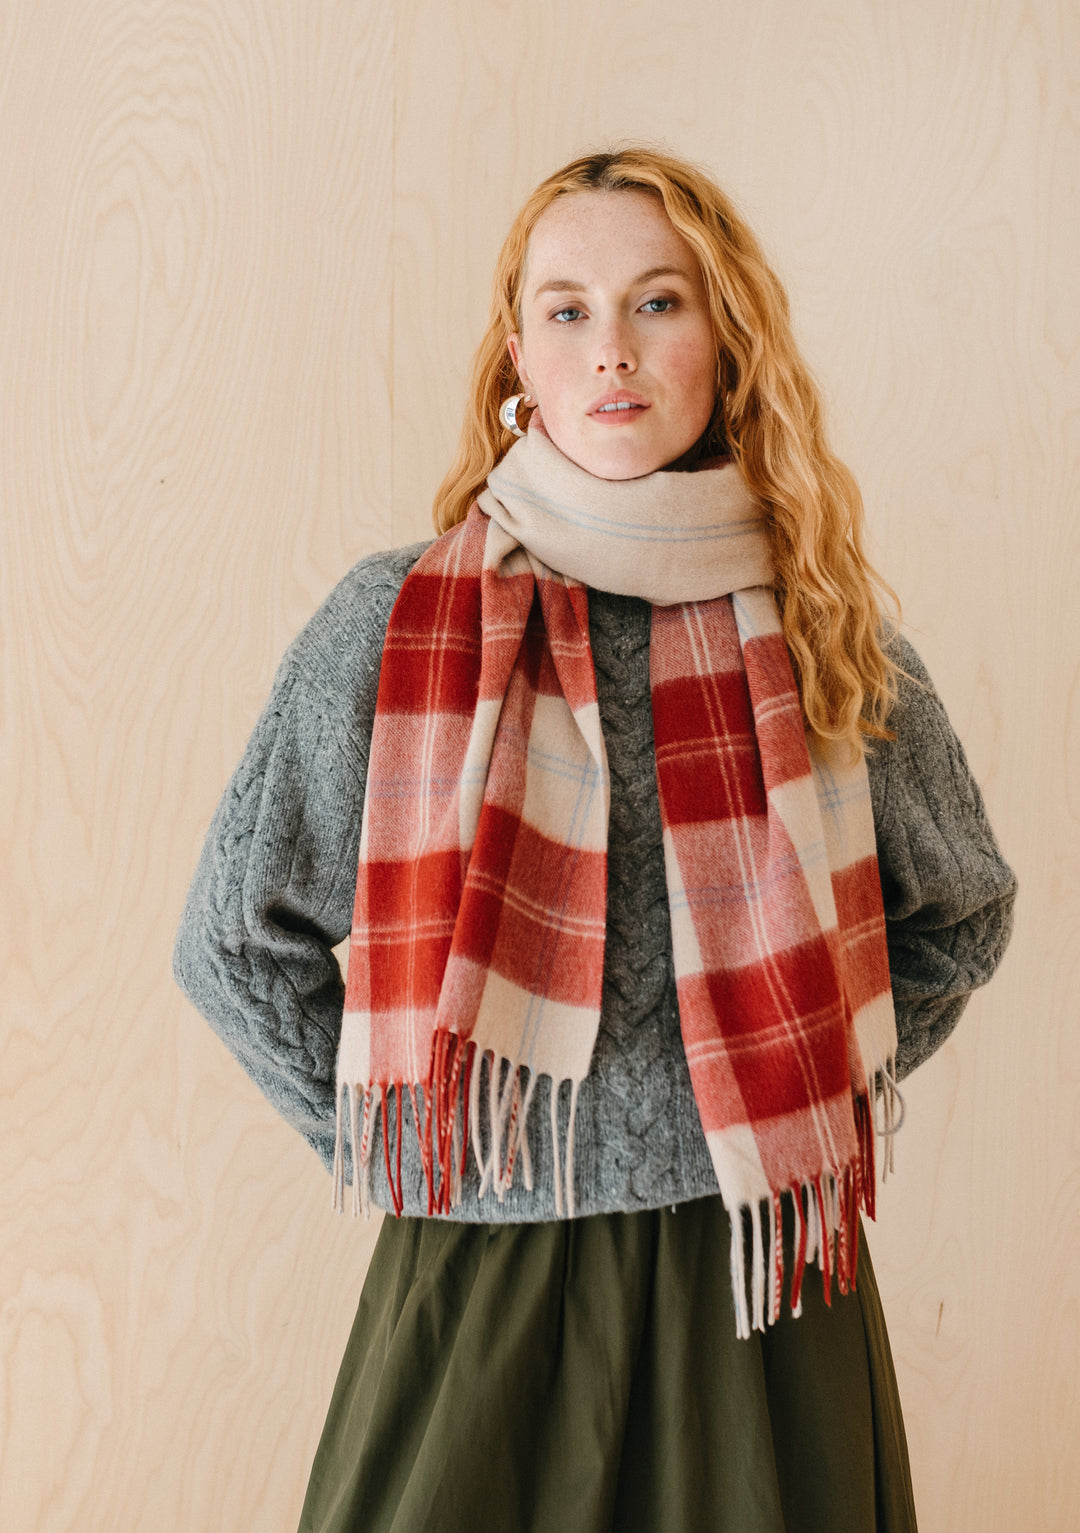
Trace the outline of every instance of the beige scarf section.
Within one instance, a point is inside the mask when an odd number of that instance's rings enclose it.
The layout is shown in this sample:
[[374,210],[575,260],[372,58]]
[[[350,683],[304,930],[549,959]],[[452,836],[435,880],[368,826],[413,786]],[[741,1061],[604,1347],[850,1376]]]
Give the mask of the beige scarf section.
[[706,472],[658,471],[630,480],[606,480],[588,472],[566,457],[533,419],[526,437],[518,439],[488,475],[487,486],[476,496],[481,509],[534,558],[566,577],[614,594],[637,596],[659,606],[708,600],[750,587],[773,586],[773,569],[762,509],[734,463]]

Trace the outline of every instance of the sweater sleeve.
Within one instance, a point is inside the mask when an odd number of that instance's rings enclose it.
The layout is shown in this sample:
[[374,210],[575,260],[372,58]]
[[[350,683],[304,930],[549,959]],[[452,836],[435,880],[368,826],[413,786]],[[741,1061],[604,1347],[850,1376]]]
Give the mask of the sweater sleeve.
[[273,1105],[330,1166],[333,1157],[335,1060],[345,990],[333,948],[350,934],[365,781],[383,641],[394,599],[422,545],[364,560],[343,580],[286,652],[261,716],[213,818],[186,902],[172,960],[176,981]]
[[902,1079],[940,1047],[952,1032],[974,989],[986,983],[997,968],[1011,934],[1016,878],[1000,852],[961,745],[917,653],[905,639],[897,637],[897,661],[909,675],[901,679],[897,704],[889,722],[897,738],[876,744],[869,765],[898,1038],[897,1075]]

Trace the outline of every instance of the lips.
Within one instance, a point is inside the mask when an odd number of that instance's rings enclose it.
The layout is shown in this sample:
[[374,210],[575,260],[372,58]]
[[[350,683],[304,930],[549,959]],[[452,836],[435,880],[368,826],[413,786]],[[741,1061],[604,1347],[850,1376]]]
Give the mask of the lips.
[[[589,409],[588,415],[602,423],[613,423],[637,418],[650,407],[650,402],[642,396],[627,390],[610,391],[598,398]],[[602,409],[606,406],[628,406],[629,408]]]

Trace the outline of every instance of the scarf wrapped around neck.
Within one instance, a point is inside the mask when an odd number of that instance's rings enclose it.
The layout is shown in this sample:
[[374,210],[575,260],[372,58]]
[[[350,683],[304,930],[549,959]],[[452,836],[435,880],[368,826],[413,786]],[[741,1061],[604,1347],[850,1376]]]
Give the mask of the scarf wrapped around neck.
[[[804,1265],[817,1257],[828,1299],[834,1270],[842,1293],[855,1284],[859,1207],[874,1214],[874,1091],[883,1092],[884,1133],[892,1133],[895,1028],[866,762],[807,734],[775,600],[764,514],[734,464],[713,460],[690,472],[659,471],[623,482],[597,478],[563,455],[534,416],[527,434],[512,444],[462,521],[422,553],[399,593],[386,634],[370,755],[337,1079],[336,1207],[344,1207],[346,1116],[351,1150],[354,1212],[369,1209],[373,1127],[381,1111],[386,1172],[396,1213],[401,1213],[401,1093],[410,1093],[432,1214],[447,1213],[458,1200],[471,1146],[483,1194],[503,1198],[518,1170],[532,1188],[527,1126],[537,1080],[549,1076],[557,1216],[574,1216],[574,1110],[599,1029],[604,953],[609,782],[588,629],[588,586],[652,602],[650,675],[657,775],[681,1030],[702,1127],[732,1226],[732,1279],[739,1335],[779,1317],[783,1279],[782,1197],[794,1208],[795,1254],[789,1301],[797,1314]],[[561,1147],[556,1103],[564,1082],[570,1090],[569,1127]]]

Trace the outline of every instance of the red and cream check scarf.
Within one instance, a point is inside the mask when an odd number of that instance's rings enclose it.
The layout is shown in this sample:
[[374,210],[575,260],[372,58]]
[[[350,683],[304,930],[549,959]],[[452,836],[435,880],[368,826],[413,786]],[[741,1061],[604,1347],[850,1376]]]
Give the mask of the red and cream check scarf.
[[[775,603],[762,512],[733,464],[610,482],[587,473],[559,450],[535,420],[497,466],[463,522],[428,547],[404,582],[386,633],[368,775],[337,1082],[336,1206],[344,1206],[343,1097],[350,1122],[354,1209],[367,1208],[375,1115],[382,1112],[383,1153],[395,1210],[401,1213],[401,1095],[409,1090],[433,1214],[459,1201],[470,1141],[485,1191],[502,1199],[520,1161],[526,1186],[532,1186],[526,1123],[538,1078],[549,1076],[557,1214],[573,1216],[573,1110],[598,1034],[604,953],[609,784],[588,629],[588,585],[643,596],[653,603],[650,658],[655,750],[681,1027],[698,1110],[733,1231],[732,1274],[739,1334],[779,1316],[782,1280],[781,1195],[795,1207],[796,1251],[790,1302],[797,1313],[804,1264],[817,1256],[829,1297],[832,1269],[843,1293],[855,1282],[859,1207],[873,1214],[875,1077],[891,1133],[891,1071],[896,1035],[866,764],[808,738]],[[560,1155],[556,1098],[564,1081],[571,1092],[569,1130]]]

